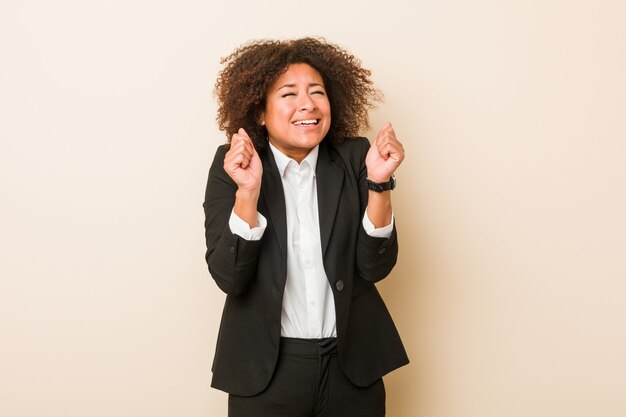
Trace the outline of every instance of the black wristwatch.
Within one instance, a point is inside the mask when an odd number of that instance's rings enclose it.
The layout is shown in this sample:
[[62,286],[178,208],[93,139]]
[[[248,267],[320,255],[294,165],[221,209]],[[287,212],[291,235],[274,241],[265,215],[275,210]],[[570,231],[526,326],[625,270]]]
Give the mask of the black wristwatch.
[[389,190],[393,190],[396,186],[396,181],[394,176],[392,175],[389,181],[387,182],[382,183],[378,183],[371,181],[368,177],[366,180],[366,185],[368,190],[371,190],[377,192],[381,192]]

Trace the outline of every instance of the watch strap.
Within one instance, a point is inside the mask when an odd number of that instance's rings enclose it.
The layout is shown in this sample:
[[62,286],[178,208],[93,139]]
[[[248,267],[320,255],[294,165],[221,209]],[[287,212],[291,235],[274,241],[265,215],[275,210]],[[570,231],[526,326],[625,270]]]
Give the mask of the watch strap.
[[392,190],[396,187],[396,181],[394,176],[392,175],[389,181],[381,183],[378,183],[373,181],[368,178],[366,178],[366,185],[368,190],[371,190],[377,192],[381,192],[385,191]]

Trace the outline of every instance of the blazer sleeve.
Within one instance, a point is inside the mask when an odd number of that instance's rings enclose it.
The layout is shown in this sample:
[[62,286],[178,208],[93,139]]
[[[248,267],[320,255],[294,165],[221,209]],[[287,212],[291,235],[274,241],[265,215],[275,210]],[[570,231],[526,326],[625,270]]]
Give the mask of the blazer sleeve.
[[[397,262],[398,249],[397,230],[394,222],[392,232],[389,238],[381,238],[368,235],[360,220],[356,256],[356,264],[359,275],[364,279],[371,282],[376,282],[381,280],[389,274]],[[359,143],[358,161],[353,161],[357,168],[358,182],[360,205],[360,219],[362,219],[368,204],[368,191],[366,185],[367,169],[365,163],[365,159],[370,146],[367,138],[357,139]]]
[[207,249],[205,257],[209,271],[219,288],[227,294],[237,296],[245,292],[256,275],[258,257],[261,240],[249,241],[231,232],[228,221],[234,205],[237,186],[224,170],[223,165],[224,157],[228,149],[227,145],[222,145],[217,150],[209,172],[204,202],[205,224],[205,234]]

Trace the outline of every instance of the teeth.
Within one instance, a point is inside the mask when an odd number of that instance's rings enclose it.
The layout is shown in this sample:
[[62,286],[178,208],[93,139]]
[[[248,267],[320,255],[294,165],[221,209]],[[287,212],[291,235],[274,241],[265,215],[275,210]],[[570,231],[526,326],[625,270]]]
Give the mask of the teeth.
[[308,120],[301,120],[293,122],[294,125],[308,125],[317,124],[319,120],[315,119],[310,119]]

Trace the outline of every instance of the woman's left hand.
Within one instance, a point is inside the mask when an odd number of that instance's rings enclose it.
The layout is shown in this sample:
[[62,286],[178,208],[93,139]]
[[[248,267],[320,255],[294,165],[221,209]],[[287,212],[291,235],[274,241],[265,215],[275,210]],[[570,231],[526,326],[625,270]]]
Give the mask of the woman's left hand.
[[377,135],[376,140],[372,143],[365,160],[367,171],[367,177],[374,182],[381,183],[387,182],[401,163],[405,157],[403,145],[397,139],[394,131],[390,122],[387,122]]

